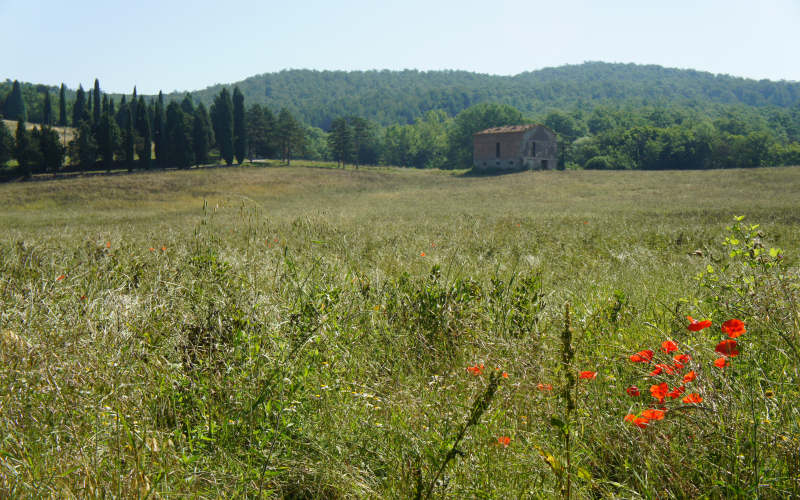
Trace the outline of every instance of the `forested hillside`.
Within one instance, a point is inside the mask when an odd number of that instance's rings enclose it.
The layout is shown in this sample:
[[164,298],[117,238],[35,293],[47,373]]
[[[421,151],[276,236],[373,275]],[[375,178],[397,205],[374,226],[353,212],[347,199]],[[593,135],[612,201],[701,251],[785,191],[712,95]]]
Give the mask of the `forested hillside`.
[[[286,107],[308,124],[327,130],[336,116],[357,115],[384,126],[410,123],[430,110],[444,110],[452,117],[473,104],[489,101],[511,105],[527,115],[540,115],[551,109],[593,108],[598,105],[678,105],[710,110],[717,105],[730,105],[790,107],[800,104],[800,82],[758,81],[691,70],[671,69],[653,65],[617,64],[591,62],[523,73],[515,76],[497,76],[458,71],[331,71],[289,70],[255,76],[237,83],[249,103],[266,105],[274,109]],[[221,85],[194,92],[193,96],[208,105],[220,89]]]

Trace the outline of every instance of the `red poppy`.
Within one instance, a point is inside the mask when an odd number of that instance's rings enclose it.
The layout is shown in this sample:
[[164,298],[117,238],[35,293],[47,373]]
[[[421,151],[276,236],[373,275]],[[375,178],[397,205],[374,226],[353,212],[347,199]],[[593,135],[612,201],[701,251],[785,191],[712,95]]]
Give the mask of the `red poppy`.
[[498,444],[504,447],[505,448],[509,446],[510,442],[510,437],[506,436],[501,436],[499,437],[498,438]]
[[167,247],[166,246],[162,246],[161,249],[162,253],[163,252],[167,250]]
[[61,281],[65,279],[65,275],[63,274],[59,275],[56,279],[56,281]]
[[111,242],[109,241],[110,242],[106,242],[106,248],[110,248],[111,246]]
[[589,371],[581,371],[579,374],[579,378],[582,379],[595,379],[597,374],[597,372]]
[[149,251],[152,252],[156,251],[155,250],[155,248],[153,247],[149,247]]
[[82,295],[80,298],[81,301],[85,301],[87,300],[87,296],[86,295]]
[[638,388],[639,387],[633,386],[630,387],[626,389],[627,394],[633,397],[635,397],[640,396],[640,392]]
[[654,409],[647,409],[642,412],[642,417],[643,417],[649,420],[660,420],[664,418],[665,412],[666,411]]
[[717,358],[714,362],[714,365],[719,368],[723,368],[727,366],[730,364],[726,357],[719,357],[721,358]]
[[731,339],[727,339],[722,341],[716,346],[715,351],[720,354],[725,356],[736,357],[739,353],[737,346],[737,342]]
[[467,366],[467,371],[473,375],[478,376],[482,374],[484,370],[484,366],[485,365],[481,364],[480,365],[476,364],[476,365],[468,367]]
[[551,391],[553,387],[552,384],[548,384],[538,383],[537,385],[537,389],[541,391]]
[[421,252],[420,255],[421,257],[425,257],[426,255],[426,253],[425,252]]
[[722,324],[721,328],[723,332],[727,334],[731,338],[736,338],[745,333],[746,331],[744,324],[741,320],[735,319],[730,319]]
[[683,397],[682,402],[686,404],[697,404],[702,402],[703,398],[698,395],[700,394],[695,393],[691,393],[684,398]]
[[631,414],[624,416],[624,421],[629,422],[641,428],[646,428],[648,421],[648,419]]
[[666,353],[668,353],[673,352],[678,350],[678,346],[677,345],[674,341],[670,340],[665,340],[661,345],[662,350]]
[[643,350],[631,355],[629,359],[633,362],[642,363],[651,361],[653,357],[654,353],[652,350]]
[[510,377],[509,376],[508,373],[504,371],[505,372],[502,372],[501,376],[506,379]]
[[658,385],[652,385],[650,388],[651,395],[661,403],[663,403],[664,399],[669,391],[669,387],[667,383],[662,383]]
[[683,382],[686,383],[693,381],[696,379],[696,375],[695,371],[689,371],[683,378]]
[[662,372],[666,372],[668,375],[672,375],[674,372],[674,368],[666,364],[660,363],[655,365],[655,368],[650,372],[649,376],[656,376],[662,373]]
[[691,331],[696,332],[709,327],[712,325],[712,321],[710,320],[699,321],[695,320],[690,316],[686,316],[690,323],[686,328]]
[[673,390],[666,395],[670,397],[670,398],[675,399],[676,399],[681,396],[684,392],[686,387],[682,386],[681,387],[673,388]]
[[673,357],[674,360],[679,363],[685,364],[689,362],[691,358],[688,354],[680,354]]

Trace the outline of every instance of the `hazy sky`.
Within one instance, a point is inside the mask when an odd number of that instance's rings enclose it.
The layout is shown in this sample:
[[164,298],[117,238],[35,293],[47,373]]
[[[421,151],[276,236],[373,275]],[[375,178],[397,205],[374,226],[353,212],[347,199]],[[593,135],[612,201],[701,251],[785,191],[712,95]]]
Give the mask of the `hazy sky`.
[[800,81],[800,0],[689,0],[654,1],[642,0],[482,0],[328,0],[285,1],[259,0],[195,1],[147,0],[107,1],[73,0],[0,0],[0,77],[39,83],[91,86],[96,76],[105,91],[128,92],[137,84],[140,93],[199,89],[217,83],[229,83],[257,74],[291,68],[328,69],[459,69],[503,75],[586,61],[629,62],[687,68],[759,79]]

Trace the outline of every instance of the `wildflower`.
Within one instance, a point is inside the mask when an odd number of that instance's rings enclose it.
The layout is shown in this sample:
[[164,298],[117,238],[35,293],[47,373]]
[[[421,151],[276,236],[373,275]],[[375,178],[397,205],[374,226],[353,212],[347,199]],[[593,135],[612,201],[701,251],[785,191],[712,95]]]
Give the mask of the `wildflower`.
[[640,363],[649,362],[652,360],[654,353],[652,350],[643,350],[631,355],[629,359],[633,362],[638,362]]
[[541,391],[551,391],[553,387],[552,384],[537,383],[537,389]]
[[714,362],[714,365],[719,368],[723,368],[727,366],[730,364],[726,357],[719,357],[721,358],[717,358]]
[[162,246],[161,249],[162,252],[164,252],[168,249],[167,248],[166,246]]
[[673,390],[666,395],[670,397],[670,398],[675,399],[676,399],[681,396],[684,392],[686,387],[682,386],[680,387],[673,388]]
[[581,371],[579,374],[579,378],[582,379],[595,379],[597,374],[597,372],[589,371]]
[[152,252],[156,251],[155,250],[155,248],[153,247],[149,247],[149,251]]
[[671,376],[674,372],[674,368],[666,364],[660,363],[655,365],[655,368],[650,372],[649,376],[656,376],[664,372]]
[[626,393],[631,396],[634,397],[640,396],[640,392],[637,386],[632,386],[626,389]]
[[65,279],[66,276],[63,273],[56,278],[57,283]]
[[678,346],[677,345],[674,341],[670,340],[665,340],[661,345],[662,350],[666,353],[668,353],[673,352],[678,350]]
[[664,399],[669,391],[669,387],[667,383],[662,383],[658,385],[652,385],[650,388],[651,395],[661,403],[663,403]]
[[698,321],[694,319],[690,316],[686,316],[690,323],[686,328],[691,331],[696,332],[709,327],[713,324],[711,320]]
[[731,339],[727,339],[720,342],[715,348],[715,352],[725,356],[736,357],[739,353],[737,346],[737,342]]
[[111,243],[112,242],[108,241],[105,246],[107,247],[105,248],[109,248],[111,247]]
[[87,300],[87,296],[86,295],[82,295],[80,298],[81,301],[85,301]]
[[696,379],[696,375],[695,371],[689,371],[683,378],[683,382],[686,383],[693,381]]
[[624,416],[624,421],[629,422],[636,426],[641,428],[645,428],[648,423],[648,419],[643,417],[638,417],[632,414]]
[[688,354],[680,354],[673,357],[674,360],[679,363],[685,364],[689,362],[691,358]]
[[695,393],[691,393],[684,398],[683,397],[682,402],[686,404],[697,404],[702,402],[703,398],[698,395],[700,394]]
[[664,410],[652,409],[647,409],[642,412],[642,416],[648,420],[661,420],[664,418],[665,412]]
[[775,395],[775,393],[772,389],[765,391],[765,397],[769,398],[773,398]]
[[476,364],[476,365],[468,367],[467,366],[467,371],[473,375],[478,376],[482,374],[484,370],[484,366],[485,365],[481,364],[480,365]]
[[506,436],[502,436],[498,437],[498,444],[506,448],[509,446],[510,442],[510,437]]
[[508,373],[504,371],[504,373],[503,371],[501,375],[502,377],[503,378],[508,379],[509,377]]
[[426,253],[425,252],[421,252],[420,255],[421,257],[425,257],[426,255]]
[[731,338],[736,338],[745,333],[747,333],[743,322],[737,319],[730,319],[722,324],[721,328],[723,332],[727,334]]

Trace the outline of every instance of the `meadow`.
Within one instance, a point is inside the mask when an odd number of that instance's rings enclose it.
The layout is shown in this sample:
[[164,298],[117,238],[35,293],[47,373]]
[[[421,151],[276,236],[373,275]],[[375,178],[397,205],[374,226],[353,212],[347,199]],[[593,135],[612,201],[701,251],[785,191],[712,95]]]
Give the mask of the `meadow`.
[[[546,171],[477,178],[462,172],[382,168],[340,169],[299,162],[289,167],[268,165],[86,177],[0,185],[0,336],[0,496],[6,498],[134,497],[393,498],[787,498],[800,495],[800,258],[800,167],[690,171]],[[720,327],[730,319],[742,320],[747,332],[734,338]]]

